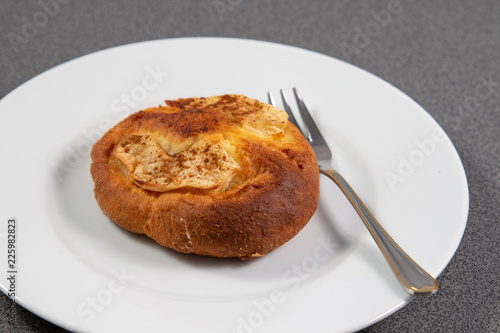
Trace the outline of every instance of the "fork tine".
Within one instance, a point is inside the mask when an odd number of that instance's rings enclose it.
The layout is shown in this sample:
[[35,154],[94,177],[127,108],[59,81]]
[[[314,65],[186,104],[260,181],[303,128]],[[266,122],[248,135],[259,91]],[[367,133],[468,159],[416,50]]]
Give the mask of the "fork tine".
[[272,94],[270,94],[272,93],[268,91],[267,96],[268,94],[268,98],[269,104],[273,106],[274,107],[276,107],[276,103]]
[[326,143],[321,133],[316,125],[307,108],[297,88],[294,87],[293,89],[297,104],[303,121],[307,131],[305,135],[308,140],[311,144],[319,145],[320,144]]
[[[282,89],[281,88],[280,93],[282,98],[284,110],[288,114],[289,118],[289,121],[302,132],[294,116],[286,97]],[[268,94],[271,105],[276,106],[276,104],[271,94],[269,92]]]

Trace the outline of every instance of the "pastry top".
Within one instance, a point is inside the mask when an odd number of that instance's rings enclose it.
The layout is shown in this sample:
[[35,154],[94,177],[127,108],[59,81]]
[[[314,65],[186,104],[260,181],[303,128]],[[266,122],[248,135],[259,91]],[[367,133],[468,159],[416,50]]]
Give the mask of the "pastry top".
[[[300,132],[289,122],[285,112],[265,103],[240,95],[223,95],[204,98],[190,98],[167,101],[165,105],[143,110],[131,115],[107,132],[93,147],[91,172],[95,183],[96,198],[104,213],[119,225],[134,232],[145,233],[163,245],[180,251],[219,256],[249,257],[262,255],[295,235],[307,222],[316,208],[318,196],[318,169],[312,149]],[[259,250],[241,250],[237,241],[231,239],[232,245],[217,244],[206,235],[199,239],[193,234],[196,228],[217,228],[209,216],[215,206],[222,207],[218,219],[222,217],[240,222],[241,231],[235,224],[225,237],[239,237],[242,231],[248,232],[254,225],[266,229],[272,239],[262,238],[256,246]],[[183,240],[173,239],[178,236],[168,225],[174,217],[183,221]],[[265,216],[266,221],[259,221],[260,215]],[[273,225],[273,220],[286,220]],[[180,209],[191,210],[188,214]],[[273,235],[273,231],[284,235]],[[207,246],[217,250],[212,252]]]
[[192,98],[167,101],[165,106],[146,109],[135,114],[118,126],[122,131],[119,139],[111,152],[111,156],[121,162],[122,169],[129,179],[142,189],[160,192],[165,192],[181,188],[187,188],[211,191],[225,191],[233,186],[232,180],[238,172],[243,175],[247,170],[241,168],[241,156],[238,156],[238,147],[242,145],[242,140],[252,139],[264,142],[269,145],[293,140],[282,134],[289,118],[285,112],[272,106],[241,95],[225,95],[205,98]]

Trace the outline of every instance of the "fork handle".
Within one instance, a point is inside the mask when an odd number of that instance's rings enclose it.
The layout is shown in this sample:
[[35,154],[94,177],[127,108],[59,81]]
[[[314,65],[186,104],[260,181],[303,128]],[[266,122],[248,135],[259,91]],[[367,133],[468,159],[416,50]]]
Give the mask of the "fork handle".
[[438,282],[405,253],[379,223],[362,201],[345,179],[333,168],[328,170],[320,170],[321,173],[327,176],[335,182],[346,196],[357,212],[382,252],[394,273],[409,293],[417,296],[434,294],[438,288]]

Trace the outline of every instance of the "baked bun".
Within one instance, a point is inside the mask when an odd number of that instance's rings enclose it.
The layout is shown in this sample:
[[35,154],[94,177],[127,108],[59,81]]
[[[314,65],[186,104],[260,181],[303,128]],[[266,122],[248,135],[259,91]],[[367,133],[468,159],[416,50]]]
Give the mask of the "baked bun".
[[314,152],[299,130],[290,123],[286,113],[270,105],[239,95],[224,95],[205,98],[192,98],[166,101],[166,105],[140,111],[129,116],[107,132],[94,146],[92,152],[91,174],[95,184],[95,197],[104,214],[117,224],[132,232],[145,234],[164,246],[180,252],[219,257],[233,257],[248,259],[263,256],[294,237],[308,222],[316,210],[319,196],[319,172]]

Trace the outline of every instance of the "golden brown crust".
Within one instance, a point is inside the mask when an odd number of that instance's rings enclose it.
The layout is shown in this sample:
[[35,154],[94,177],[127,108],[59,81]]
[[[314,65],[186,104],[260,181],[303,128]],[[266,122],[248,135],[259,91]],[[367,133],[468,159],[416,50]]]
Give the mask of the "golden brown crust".
[[[166,101],[166,105],[137,112],[122,121],[104,135],[94,146],[92,152],[91,174],[95,184],[95,197],[104,214],[123,228],[136,233],[144,233],[162,245],[180,252],[220,257],[237,257],[241,259],[251,259],[268,253],[292,238],[303,228],[315,212],[319,196],[318,166],[311,147],[296,128],[287,121],[286,114],[268,105],[240,95],[225,95],[206,98],[181,99],[174,101]],[[174,165],[185,166],[186,171],[179,173],[170,163],[172,158],[184,159]],[[197,177],[207,168],[213,168],[215,178]],[[216,150],[199,149],[217,141]],[[151,179],[152,170],[160,170],[158,179]],[[199,158],[199,154],[215,154],[215,158]],[[174,178],[177,185],[171,187]],[[213,162],[224,159],[224,163]],[[186,160],[190,153],[193,158]]]

